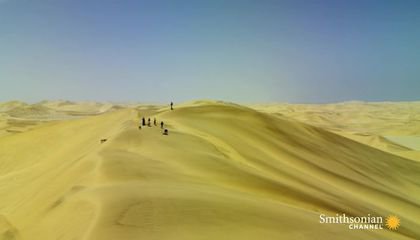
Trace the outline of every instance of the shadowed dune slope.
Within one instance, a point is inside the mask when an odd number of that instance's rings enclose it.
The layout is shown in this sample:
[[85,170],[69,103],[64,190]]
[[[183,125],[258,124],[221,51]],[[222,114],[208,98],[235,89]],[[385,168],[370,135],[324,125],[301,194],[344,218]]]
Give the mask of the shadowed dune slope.
[[255,109],[276,116],[282,116],[325,129],[359,142],[402,157],[420,161],[420,141],[420,102],[361,102],[354,101],[350,102],[327,104],[264,104],[250,105]]
[[[281,117],[263,113],[238,105],[204,101],[177,106],[174,111],[163,108],[124,109],[82,119],[61,121],[47,124],[33,130],[0,138],[0,239],[259,239],[418,239],[420,235],[420,175],[420,165],[416,162],[389,154],[324,130]],[[319,223],[320,213],[331,215],[342,213],[357,216],[368,214],[382,216],[396,214],[403,220],[397,232],[385,230],[350,230],[344,225]],[[145,115],[164,121],[169,131],[169,136],[163,136],[159,127],[137,128],[140,117]],[[104,143],[100,144],[100,139],[109,139]]]

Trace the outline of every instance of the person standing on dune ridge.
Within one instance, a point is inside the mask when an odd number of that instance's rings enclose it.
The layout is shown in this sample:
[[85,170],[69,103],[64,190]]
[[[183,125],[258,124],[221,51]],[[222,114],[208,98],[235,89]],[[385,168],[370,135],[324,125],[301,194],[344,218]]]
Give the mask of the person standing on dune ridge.
[[173,102],[170,103],[171,110],[173,110]]

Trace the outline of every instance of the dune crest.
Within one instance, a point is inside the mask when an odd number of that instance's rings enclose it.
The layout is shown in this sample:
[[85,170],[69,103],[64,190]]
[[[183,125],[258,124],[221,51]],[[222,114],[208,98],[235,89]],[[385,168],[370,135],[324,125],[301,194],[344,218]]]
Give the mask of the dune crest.
[[[281,115],[260,112],[244,106],[220,102],[200,101],[175,106],[174,112],[165,107],[125,107],[101,114],[78,119],[58,121],[17,134],[0,136],[0,197],[0,214],[5,216],[22,239],[259,239],[338,239],[409,239],[420,237],[420,201],[415,197],[420,195],[419,163],[382,151],[315,126],[311,126]],[[368,214],[385,216],[397,212],[403,223],[398,232],[383,230],[350,231],[346,226],[319,224],[319,216],[323,214],[345,213],[354,216]],[[142,116],[165,122],[170,134],[164,137],[159,126],[137,128]],[[0,232],[9,227],[0,224]],[[103,144],[99,139],[108,139]]]

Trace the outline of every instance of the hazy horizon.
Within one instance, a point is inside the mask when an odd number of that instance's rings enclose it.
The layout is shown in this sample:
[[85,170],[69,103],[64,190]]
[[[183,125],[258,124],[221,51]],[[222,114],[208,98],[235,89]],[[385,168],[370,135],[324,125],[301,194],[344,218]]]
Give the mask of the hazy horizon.
[[414,1],[265,1],[97,1],[46,1],[5,0],[0,3],[0,101],[19,100],[31,103],[47,100],[96,101],[165,103],[170,101],[181,102],[199,99],[211,99],[242,103],[286,102],[291,103],[333,103],[347,101],[419,101],[418,90],[420,86],[420,28],[420,2]]
[[[248,105],[269,105],[276,104],[283,105],[281,104],[300,105],[319,105],[352,104],[362,103],[371,104],[395,104],[414,103],[412,104],[420,103],[420,100],[400,101],[371,101],[355,100],[351,100],[332,102],[298,102],[276,101],[257,102],[245,101],[232,101],[220,99],[187,99],[179,102],[175,101],[174,105],[191,103],[198,101],[219,101],[227,103],[239,104]],[[112,104],[130,104],[153,105],[169,105],[171,101],[147,101],[137,100],[130,101],[106,100],[82,99],[78,100],[60,99],[44,99],[36,101],[27,101],[16,99],[9,99],[11,100],[0,101],[0,104],[14,102],[22,102],[30,105],[35,104],[46,102],[63,102],[68,101],[74,103],[96,103],[103,104],[107,103]]]

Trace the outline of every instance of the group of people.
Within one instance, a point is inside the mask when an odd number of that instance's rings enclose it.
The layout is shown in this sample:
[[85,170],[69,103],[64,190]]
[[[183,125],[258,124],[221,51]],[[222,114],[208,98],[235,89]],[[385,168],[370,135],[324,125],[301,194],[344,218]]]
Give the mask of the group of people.
[[[143,116],[141,123],[141,125],[139,127],[140,130],[142,126],[146,126],[147,125],[149,127],[151,127],[152,126],[151,121],[150,117],[149,119],[148,117],[147,124],[146,124],[146,120]],[[157,122],[156,118],[154,118],[153,123],[154,126],[157,126]],[[164,125],[164,123],[162,120],[160,123],[161,128],[163,129]]]
[[[152,126],[151,121],[150,117],[149,119],[148,117],[147,123],[146,125],[146,121],[145,117],[143,117],[141,123],[138,128],[141,129],[142,129],[142,126],[146,126],[150,127]],[[164,122],[162,121],[160,121],[160,125],[161,129],[164,129],[163,134],[164,135],[168,135],[168,129],[164,128]],[[155,117],[153,120],[153,125],[156,126],[157,126],[157,121]],[[173,110],[173,102],[171,102],[170,105],[171,110]]]

